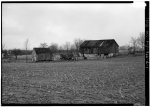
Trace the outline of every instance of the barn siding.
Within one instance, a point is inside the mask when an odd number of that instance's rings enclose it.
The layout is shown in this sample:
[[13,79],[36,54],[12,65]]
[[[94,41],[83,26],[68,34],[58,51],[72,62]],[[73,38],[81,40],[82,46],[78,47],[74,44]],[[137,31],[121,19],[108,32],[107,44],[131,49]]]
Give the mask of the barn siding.
[[118,46],[114,43],[111,48],[110,51],[110,53],[118,53]]
[[93,48],[93,53],[96,54],[98,53],[98,48]]
[[106,48],[100,48],[99,51],[100,54],[105,54],[114,53],[118,53],[118,45],[117,47],[116,43],[113,43],[112,45]]
[[34,48],[32,52],[32,60],[33,62],[40,61],[48,61],[52,60],[52,55],[51,51],[47,48]]
[[102,55],[100,54],[108,55],[113,56],[111,55],[118,54],[119,49],[118,51],[119,46],[114,39],[109,39],[107,40],[91,40],[85,41],[80,45],[80,49],[83,55],[86,54],[93,54]]
[[113,45],[106,47],[108,48],[83,48],[85,54],[105,54],[114,53],[118,53],[118,45],[117,47],[116,43],[111,44]]
[[41,53],[43,54],[38,54],[37,60],[40,61],[47,61],[52,60],[52,55],[48,53]]
[[84,53],[87,54],[97,54],[98,52],[98,48],[84,48]]

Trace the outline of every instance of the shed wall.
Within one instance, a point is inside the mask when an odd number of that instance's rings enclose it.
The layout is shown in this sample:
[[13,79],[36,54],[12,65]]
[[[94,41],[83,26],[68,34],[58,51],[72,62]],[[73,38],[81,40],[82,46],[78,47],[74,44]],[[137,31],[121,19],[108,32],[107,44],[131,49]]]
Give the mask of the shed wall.
[[37,61],[37,56],[35,50],[33,50],[32,53],[32,61],[35,62]]
[[37,57],[37,61],[47,61],[52,60],[52,55],[48,53],[41,53],[43,54],[38,54]]

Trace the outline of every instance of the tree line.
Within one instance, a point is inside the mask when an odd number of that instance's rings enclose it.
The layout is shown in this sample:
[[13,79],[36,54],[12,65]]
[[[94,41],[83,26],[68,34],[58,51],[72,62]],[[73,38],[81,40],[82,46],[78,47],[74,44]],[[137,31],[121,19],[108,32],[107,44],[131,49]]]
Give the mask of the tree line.
[[4,43],[2,43],[2,57],[7,58],[12,57],[10,56],[14,55],[16,60],[17,60],[17,56],[20,55],[26,55],[26,62],[27,60],[27,55],[30,55],[32,52],[32,50],[28,50],[28,43],[29,39],[26,39],[25,44],[24,42],[25,49],[24,50],[18,49],[15,48],[15,49],[6,50],[6,47]]
[[44,48],[48,48],[53,52],[58,52],[64,50],[68,52],[70,51],[79,52],[80,45],[82,44],[84,40],[82,40],[78,38],[79,39],[75,39],[73,43],[67,42],[63,45],[60,46],[56,43],[52,43],[49,45],[46,43],[41,43],[39,47]]
[[137,37],[131,37],[130,42],[129,40],[129,44],[122,46],[120,46],[120,49],[128,49],[129,53],[133,53],[134,54],[139,51],[140,51],[144,52],[145,50],[145,33],[144,32],[140,32],[139,36]]
[[[72,51],[73,53],[73,51],[78,53],[79,51],[80,46],[83,42],[85,40],[82,40],[78,38],[77,40],[76,38],[72,44],[70,42],[66,42],[64,45],[60,46],[56,43],[52,43],[49,45],[46,43],[40,43],[39,48],[48,48],[52,51],[51,52],[55,53],[56,52],[64,51],[64,50],[68,52]],[[29,44],[29,39],[25,39],[27,40],[24,42],[25,49],[24,50],[18,49],[7,50],[5,49],[5,45],[3,42],[2,47],[2,52],[6,58],[9,56],[14,55],[16,60],[17,60],[17,56],[20,55],[26,55],[26,62],[28,58],[27,55],[30,55],[32,52],[32,50],[28,50]]]
[[[42,48],[49,48],[53,53],[62,51],[64,50],[68,52],[75,52],[79,53],[80,49],[80,45],[82,44],[84,40],[82,40],[78,38],[79,39],[76,39],[72,42],[74,43],[67,42],[63,45],[60,46],[56,43],[51,43],[49,46],[48,44],[44,42],[45,43],[40,43],[39,47]],[[130,49],[132,49],[132,53],[134,53],[138,50],[142,50],[144,53],[145,41],[145,33],[143,32],[141,32],[137,38],[135,37],[131,37],[131,39],[128,45],[120,46],[120,49],[128,49],[130,52]],[[32,50],[28,50],[29,44],[29,39],[26,39],[24,43],[25,50],[24,48],[24,50],[18,49],[6,50],[5,47],[6,47],[4,43],[2,43],[2,54],[3,52],[4,56],[8,56],[8,54],[13,55],[14,55],[17,60],[17,56],[20,55],[26,55],[26,62],[27,60],[27,55],[30,55],[32,52]]]

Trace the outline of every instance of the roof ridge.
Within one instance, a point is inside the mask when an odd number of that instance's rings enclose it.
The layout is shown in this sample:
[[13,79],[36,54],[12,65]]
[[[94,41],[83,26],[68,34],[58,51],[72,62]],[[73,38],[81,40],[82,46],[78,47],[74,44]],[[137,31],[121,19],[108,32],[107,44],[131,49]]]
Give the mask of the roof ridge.
[[[87,41],[101,41],[99,40],[84,40]],[[114,39],[100,39],[103,40],[116,40]]]
[[34,49],[37,54],[42,53],[50,53],[51,52],[50,48],[43,48],[39,47],[41,48],[33,48],[33,51]]
[[79,46],[84,47],[95,47],[105,45],[112,44],[112,42],[114,42],[119,46],[116,42],[115,39],[105,39],[101,40],[86,40]]

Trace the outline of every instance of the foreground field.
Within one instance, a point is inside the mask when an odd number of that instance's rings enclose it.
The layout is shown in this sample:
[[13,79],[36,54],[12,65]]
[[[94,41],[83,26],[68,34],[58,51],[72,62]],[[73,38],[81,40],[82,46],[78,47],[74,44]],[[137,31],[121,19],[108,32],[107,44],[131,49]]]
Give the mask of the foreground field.
[[15,103],[20,104],[49,104],[53,103],[70,104],[81,104],[79,103],[86,104],[112,104],[112,103],[116,104],[125,103],[125,104],[130,103],[144,105],[145,103],[145,76],[144,57],[140,56],[136,57],[113,58],[101,60],[91,60],[68,62],[62,62],[28,63],[3,63],[2,68],[2,103],[5,104]]

